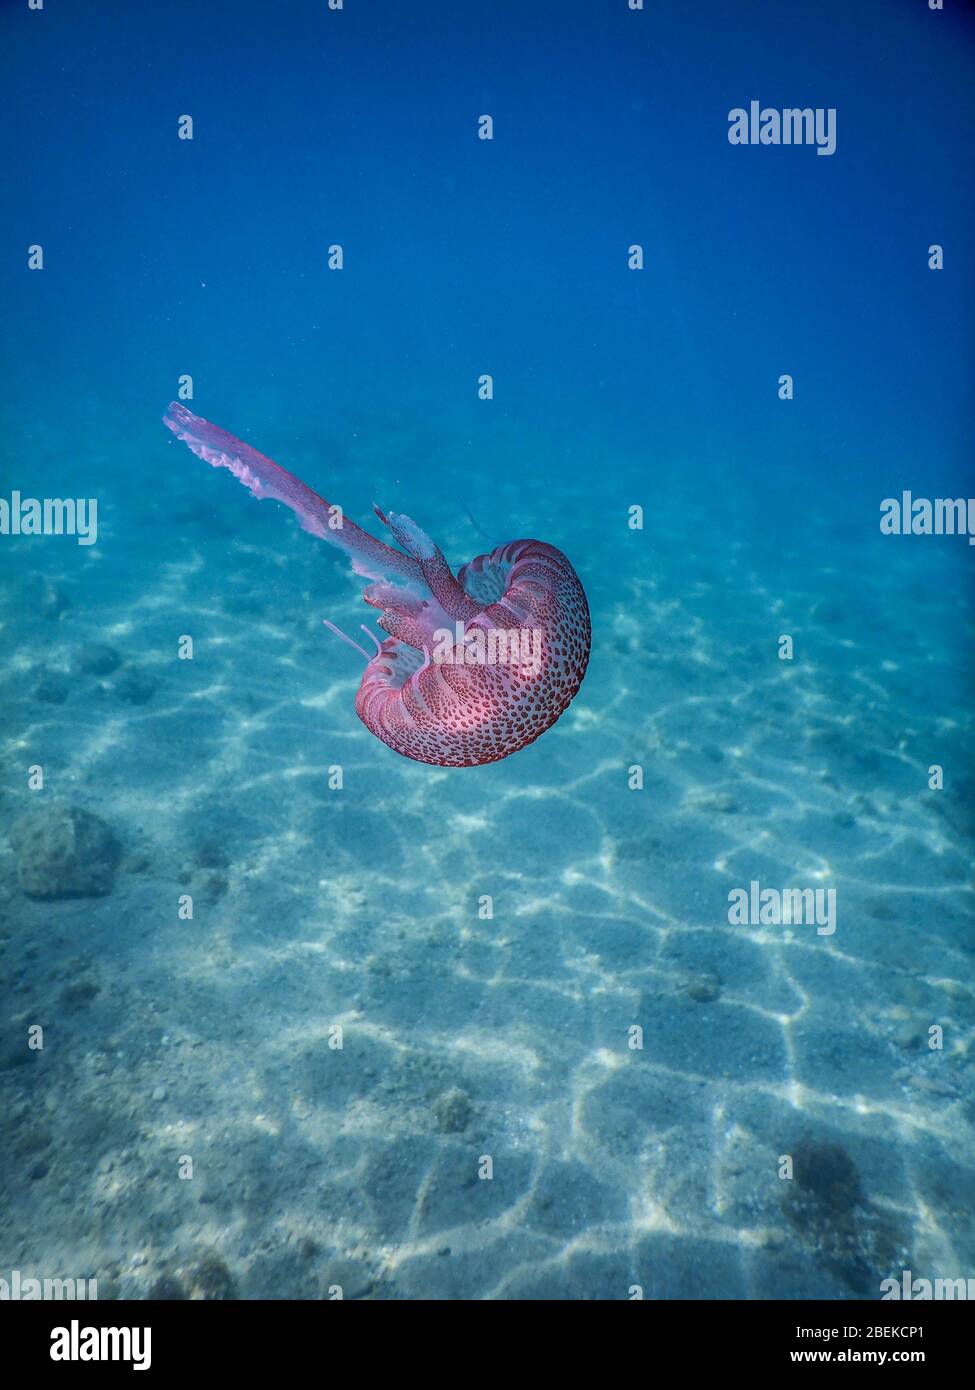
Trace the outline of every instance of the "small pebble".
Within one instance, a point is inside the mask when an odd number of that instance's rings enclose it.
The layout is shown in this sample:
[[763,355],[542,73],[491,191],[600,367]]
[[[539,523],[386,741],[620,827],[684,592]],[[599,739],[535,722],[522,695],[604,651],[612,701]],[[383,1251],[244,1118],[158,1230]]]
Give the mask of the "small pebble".
[[690,998],[699,1003],[707,1003],[712,1002],[719,998],[721,991],[721,982],[718,976],[712,972],[703,972],[689,979],[687,986],[687,992]]
[[894,1042],[903,1049],[910,1049],[916,1047],[922,1037],[922,1030],[914,1020],[909,1019],[898,1025],[894,1032]]
[[110,674],[116,670],[121,664],[121,658],[118,652],[106,644],[94,643],[86,646],[78,653],[75,664],[77,670],[83,674],[102,676]]

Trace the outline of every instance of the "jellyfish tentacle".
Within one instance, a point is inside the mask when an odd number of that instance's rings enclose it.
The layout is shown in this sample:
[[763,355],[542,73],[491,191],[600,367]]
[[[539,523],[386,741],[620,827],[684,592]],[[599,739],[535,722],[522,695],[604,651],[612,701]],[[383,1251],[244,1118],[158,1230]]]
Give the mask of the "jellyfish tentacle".
[[368,664],[373,659],[363,647],[353,639],[346,634],[336,625],[328,619],[323,619],[322,622],[327,628],[362,655]]
[[369,636],[375,644],[376,648],[376,653],[379,657],[383,655],[383,650],[382,645],[371,628],[364,624],[360,624],[360,629]]

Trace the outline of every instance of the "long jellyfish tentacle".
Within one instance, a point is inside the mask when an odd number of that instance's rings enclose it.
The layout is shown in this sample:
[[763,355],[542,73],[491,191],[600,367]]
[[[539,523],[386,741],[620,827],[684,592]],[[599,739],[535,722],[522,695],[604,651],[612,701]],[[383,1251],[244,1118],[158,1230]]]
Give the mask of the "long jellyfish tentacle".
[[323,624],[337,636],[360,653],[368,663],[373,659],[365,649],[353,639],[346,634],[336,625],[327,619],[323,619]]
[[373,641],[376,647],[376,653],[379,657],[383,655],[383,650],[382,645],[371,628],[364,624],[360,624],[361,630],[367,634]]

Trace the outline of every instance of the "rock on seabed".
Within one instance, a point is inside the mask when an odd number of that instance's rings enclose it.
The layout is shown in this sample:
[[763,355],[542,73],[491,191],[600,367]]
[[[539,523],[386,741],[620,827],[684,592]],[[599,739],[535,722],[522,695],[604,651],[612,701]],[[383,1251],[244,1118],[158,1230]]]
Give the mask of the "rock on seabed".
[[10,838],[16,859],[19,887],[28,896],[41,899],[58,899],[101,896],[111,893],[119,854],[119,845],[111,829],[94,813],[60,802],[52,802],[28,813],[14,825]]

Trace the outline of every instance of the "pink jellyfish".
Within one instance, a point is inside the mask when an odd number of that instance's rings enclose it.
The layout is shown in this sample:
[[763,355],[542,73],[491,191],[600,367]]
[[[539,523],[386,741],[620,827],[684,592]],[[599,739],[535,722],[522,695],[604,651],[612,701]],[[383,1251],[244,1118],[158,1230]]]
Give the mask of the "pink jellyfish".
[[591,623],[585,592],[571,564],[559,550],[539,540],[515,540],[461,567],[456,578],[434,542],[408,517],[374,509],[403,551],[375,539],[292,475],[235,437],[173,402],[163,422],[201,458],[216,467],[226,467],[258,498],[271,497],[293,509],[305,530],[348,552],[355,572],[376,581],[364,591],[365,601],[381,611],[379,624],[389,636],[382,643],[363,625],[377,648],[372,656],[326,620],[326,625],[358,650],[367,661],[355,702],[356,713],[371,733],[399,754],[424,763],[445,766],[474,766],[499,760],[533,742],[559,718],[580,688],[590,655]]

